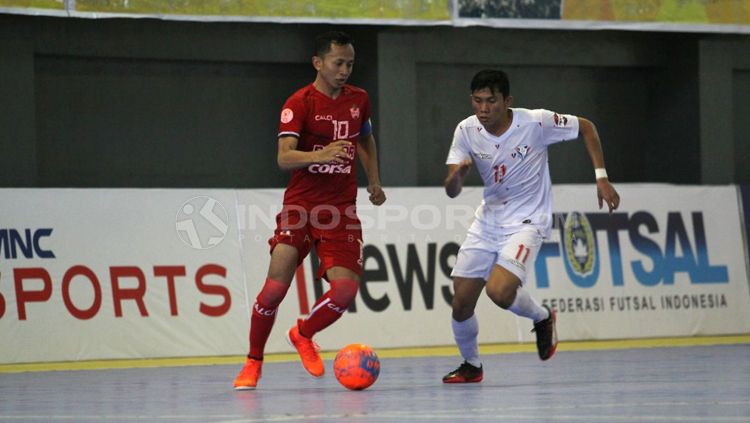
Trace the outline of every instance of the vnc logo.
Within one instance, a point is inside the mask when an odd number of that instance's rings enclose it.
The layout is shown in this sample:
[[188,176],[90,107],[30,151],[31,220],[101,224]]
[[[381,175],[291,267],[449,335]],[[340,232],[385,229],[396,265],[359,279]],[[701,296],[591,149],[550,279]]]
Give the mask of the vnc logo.
[[[639,211],[631,214],[618,212],[610,214],[605,212],[587,213],[556,213],[554,217],[555,227],[560,230],[561,242],[544,242],[534,265],[537,288],[548,288],[550,281],[548,267],[558,259],[562,259],[569,280],[576,286],[582,288],[591,288],[599,282],[623,287],[626,283],[625,275],[627,270],[628,282],[633,280],[643,286],[673,285],[677,274],[686,275],[691,284],[729,284],[728,265],[711,263],[703,212],[667,212],[665,218],[666,225],[661,227],[654,214],[644,211]],[[609,273],[600,275],[600,260],[607,260]],[[602,258],[597,249],[597,242],[608,249],[608,257]],[[627,247],[628,257],[623,257],[622,250],[623,242]]]
[[598,276],[598,258],[595,240],[590,222],[585,215],[577,212],[571,212],[567,217],[565,221],[563,235],[564,233],[565,263],[566,269],[569,275],[576,282],[576,285],[585,286],[592,286]]
[[197,249],[210,249],[219,244],[225,237],[228,231],[228,213],[221,203],[213,198],[205,196],[198,196],[189,200],[182,205],[176,216],[176,228],[179,239],[190,247]]
[[56,258],[53,251],[45,248],[43,244],[47,241],[43,239],[50,237],[53,231],[52,228],[25,229],[21,230],[10,228],[8,229],[0,229],[0,257],[7,259],[16,259],[20,256],[29,259],[36,257],[45,259]]

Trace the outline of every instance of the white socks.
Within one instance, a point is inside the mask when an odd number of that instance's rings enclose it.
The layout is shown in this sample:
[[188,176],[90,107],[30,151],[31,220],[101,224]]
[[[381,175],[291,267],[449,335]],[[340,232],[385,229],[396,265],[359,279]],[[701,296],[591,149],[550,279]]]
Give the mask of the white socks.
[[517,290],[515,299],[509,308],[510,311],[520,316],[532,319],[534,323],[541,321],[549,317],[548,311],[544,308],[520,285]]
[[452,318],[452,327],[456,343],[463,358],[470,364],[476,367],[480,367],[481,363],[478,350],[478,334],[479,330],[478,325],[478,321],[475,314],[466,320],[459,322]]
[[[479,328],[476,313],[466,320],[459,322],[452,318],[452,328],[455,340],[461,355],[468,363],[476,367],[480,367],[481,363],[478,350],[478,336]],[[536,323],[549,317],[548,311],[543,307],[521,286],[517,290],[515,300],[508,309],[517,315],[531,319]]]

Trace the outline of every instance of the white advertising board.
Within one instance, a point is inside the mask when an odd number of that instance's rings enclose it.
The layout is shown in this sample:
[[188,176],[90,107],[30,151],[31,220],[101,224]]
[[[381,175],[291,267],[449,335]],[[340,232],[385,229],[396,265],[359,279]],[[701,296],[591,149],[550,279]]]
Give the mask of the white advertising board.
[[[1,189],[0,210],[0,363],[246,354],[248,345],[249,309],[265,279],[269,261],[268,245],[284,190],[97,190]],[[555,227],[530,272],[527,287],[534,297],[558,310],[558,332],[562,341],[750,333],[750,296],[737,188],[618,184],[622,207],[612,214],[598,208],[593,185],[560,185],[553,187]],[[467,187],[457,199],[449,199],[441,188],[386,188],[388,201],[378,208],[369,204],[365,190],[360,190],[358,212],[362,220],[364,240],[364,270],[360,291],[349,313],[315,338],[324,350],[335,350],[348,343],[363,342],[380,348],[453,344],[450,327],[451,267],[482,194],[481,188]],[[283,333],[309,310],[328,284],[314,279],[314,259],[307,257],[280,309],[266,352],[290,352]],[[532,342],[531,323],[497,307],[483,295],[477,308],[481,343]]]
[[218,355],[241,353],[246,347],[248,321],[235,211],[235,192],[228,190],[2,189],[0,196],[0,363]]
[[[534,297],[558,311],[560,339],[581,340],[750,333],[750,296],[736,187],[684,187],[668,185],[617,185],[623,200],[621,208],[612,214],[599,209],[593,185],[561,185],[553,187],[555,227],[530,272],[527,287]],[[447,199],[442,188],[400,188],[387,190],[388,200],[382,207],[371,206],[363,189],[357,202],[363,225],[365,270],[354,310],[316,338],[324,349],[335,349],[352,341],[387,347],[453,344],[450,328],[451,271],[455,255],[482,195],[481,188],[468,188],[457,199]],[[280,310],[275,331],[268,345],[268,351],[289,351],[282,333],[315,302],[315,292],[327,289],[325,282],[312,281],[312,264],[308,258],[304,265],[304,281],[296,281]],[[532,342],[531,323],[497,308],[483,295],[477,309],[480,326],[480,342]],[[261,219],[251,218],[244,222],[252,227],[243,241],[248,256],[250,297],[254,298],[266,275],[269,228],[259,229]],[[275,191],[243,191],[239,203],[253,208],[262,203],[266,222],[280,209],[282,190]],[[274,208],[265,203],[270,200],[278,206]]]

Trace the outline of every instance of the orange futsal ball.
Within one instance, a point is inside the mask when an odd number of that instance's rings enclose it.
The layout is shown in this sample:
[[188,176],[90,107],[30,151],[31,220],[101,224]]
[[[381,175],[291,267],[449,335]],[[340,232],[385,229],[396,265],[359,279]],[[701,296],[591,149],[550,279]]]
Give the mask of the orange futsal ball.
[[334,361],[334,371],[336,379],[345,387],[351,390],[362,390],[367,388],[373,384],[378,378],[380,370],[380,364],[377,355],[370,346],[362,344],[351,344],[341,349],[337,354]]

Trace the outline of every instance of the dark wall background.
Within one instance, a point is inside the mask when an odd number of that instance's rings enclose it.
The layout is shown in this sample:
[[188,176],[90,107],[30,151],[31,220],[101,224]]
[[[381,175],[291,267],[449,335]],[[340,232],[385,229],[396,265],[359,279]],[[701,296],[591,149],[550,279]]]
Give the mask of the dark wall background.
[[[284,187],[289,176],[275,165],[278,118],[281,105],[292,92],[314,79],[311,63],[313,35],[333,27],[322,25],[175,22],[144,19],[81,19],[0,15],[0,187]],[[663,182],[693,184],[750,183],[750,131],[745,123],[750,106],[750,36],[730,35],[595,31],[509,30],[485,28],[343,26],[356,40],[357,58],[351,82],[367,89],[371,95],[384,184],[391,186],[441,185],[445,174],[444,161],[456,123],[470,114],[468,83],[473,74],[484,67],[501,67],[509,73],[515,106],[540,107],[587,117],[597,124],[604,146],[610,178],[619,182]],[[581,141],[552,146],[550,167],[555,183],[592,182],[594,173]]]

